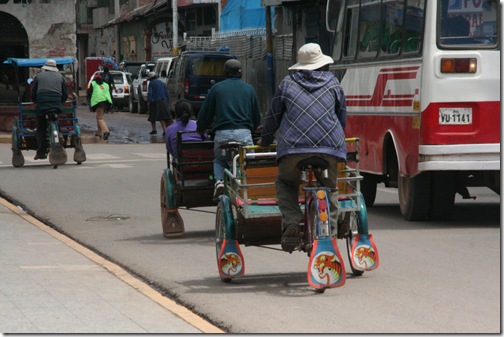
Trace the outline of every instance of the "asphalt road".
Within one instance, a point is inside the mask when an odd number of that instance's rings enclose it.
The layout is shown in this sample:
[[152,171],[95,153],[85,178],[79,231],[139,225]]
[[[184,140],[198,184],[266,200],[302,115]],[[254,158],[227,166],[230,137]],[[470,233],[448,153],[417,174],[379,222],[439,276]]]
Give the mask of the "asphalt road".
[[[148,135],[151,130],[151,126],[147,119],[148,115],[115,110],[115,112],[105,114],[105,120],[110,130],[111,134],[108,143],[111,144],[144,144],[164,142],[164,139],[162,135],[163,131],[159,122],[156,124],[158,135]],[[82,135],[86,137],[94,136],[97,129],[95,113],[90,111],[86,105],[79,105],[77,109],[78,124],[80,124]],[[95,141],[99,142],[97,136]]]
[[[228,284],[220,281],[216,265],[214,235],[215,207],[181,211],[187,232],[184,238],[167,240],[162,236],[159,194],[160,177],[166,163],[164,143],[137,143],[125,144],[84,144],[88,160],[79,166],[72,162],[54,169],[45,161],[32,161],[34,151],[25,152],[26,164],[21,168],[12,168],[10,144],[0,144],[0,192],[2,196],[54,227],[146,280],[154,287],[229,332],[240,333],[500,333],[501,264],[500,229],[500,198],[488,189],[470,190],[478,196],[475,202],[458,200],[455,218],[448,222],[406,222],[399,213],[396,191],[380,188],[375,206],[368,210],[369,225],[380,254],[380,267],[359,277],[348,276],[344,287],[327,290],[324,294],[317,294],[308,286],[306,275],[308,260],[307,255],[296,252],[292,254],[253,247],[242,247],[246,265],[246,276]],[[119,113],[116,118],[131,118],[131,123],[138,121],[137,129],[144,128],[144,116]],[[347,264],[343,242],[339,241],[343,256]],[[73,150],[69,149],[69,159]]]

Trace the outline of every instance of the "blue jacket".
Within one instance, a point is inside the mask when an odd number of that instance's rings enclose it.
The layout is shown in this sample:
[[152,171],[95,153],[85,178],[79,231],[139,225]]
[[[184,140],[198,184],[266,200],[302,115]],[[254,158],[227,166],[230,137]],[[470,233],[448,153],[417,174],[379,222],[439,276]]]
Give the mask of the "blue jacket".
[[153,103],[155,102],[164,100],[169,101],[169,95],[165,84],[161,81],[157,79],[153,80],[151,80],[149,84],[148,91],[147,99],[148,103]]
[[338,81],[331,72],[317,71],[309,71],[303,70],[289,75],[284,78],[277,89],[270,106],[264,119],[261,133],[262,145],[268,145],[274,142],[276,135],[277,149],[277,160],[284,156],[293,154],[320,153],[346,159],[346,146],[344,130],[346,123],[346,105],[343,91]]

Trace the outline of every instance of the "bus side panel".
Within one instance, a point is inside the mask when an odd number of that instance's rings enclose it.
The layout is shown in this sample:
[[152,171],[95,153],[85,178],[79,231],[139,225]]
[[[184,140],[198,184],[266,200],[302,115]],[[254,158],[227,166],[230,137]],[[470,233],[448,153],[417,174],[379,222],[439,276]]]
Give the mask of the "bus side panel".
[[356,65],[347,68],[341,80],[346,100],[348,117],[346,131],[347,137],[359,137],[361,149],[360,166],[361,170],[369,173],[384,174],[387,168],[384,160],[390,162],[391,158],[386,158],[387,154],[394,150],[399,166],[400,172],[404,174],[413,174],[417,172],[418,156],[418,148],[420,136],[419,110],[421,75],[421,67],[419,63],[403,63],[399,64],[385,64],[368,66]]
[[349,115],[347,119],[347,126],[345,132],[347,137],[359,137],[361,150],[360,155],[360,167],[361,171],[380,175],[385,174],[387,149],[386,147],[393,147],[398,160],[401,173],[411,175],[417,173],[419,141],[418,117],[408,116],[380,116],[358,115]]

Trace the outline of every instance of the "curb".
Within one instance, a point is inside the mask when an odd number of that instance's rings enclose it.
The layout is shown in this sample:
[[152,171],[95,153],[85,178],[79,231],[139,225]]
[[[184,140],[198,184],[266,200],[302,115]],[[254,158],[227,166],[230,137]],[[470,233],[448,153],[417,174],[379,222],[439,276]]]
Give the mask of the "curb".
[[[104,141],[100,141],[98,137],[94,136],[82,136],[81,134],[81,138],[82,144],[87,144],[100,143]],[[11,144],[12,142],[12,138],[10,133],[5,133],[7,132],[0,134],[0,144],[4,143],[8,143]]]

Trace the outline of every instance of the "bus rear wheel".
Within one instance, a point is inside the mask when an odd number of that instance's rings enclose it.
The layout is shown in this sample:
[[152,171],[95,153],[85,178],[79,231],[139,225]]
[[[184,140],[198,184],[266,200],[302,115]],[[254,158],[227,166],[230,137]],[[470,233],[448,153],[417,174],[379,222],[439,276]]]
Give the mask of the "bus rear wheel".
[[363,194],[366,205],[368,208],[373,206],[375,201],[376,195],[377,190],[378,178],[376,175],[365,173],[361,173],[362,177],[363,175],[363,179],[361,182],[361,193]]
[[430,215],[431,220],[445,220],[449,219],[454,209],[455,198],[457,183],[455,175],[452,172],[446,171],[444,172],[434,172],[432,176],[432,185]]
[[400,209],[402,214],[406,220],[411,221],[426,220],[428,216],[431,203],[430,204],[431,176],[427,173],[422,173],[414,177],[400,176],[398,180],[398,190]]

